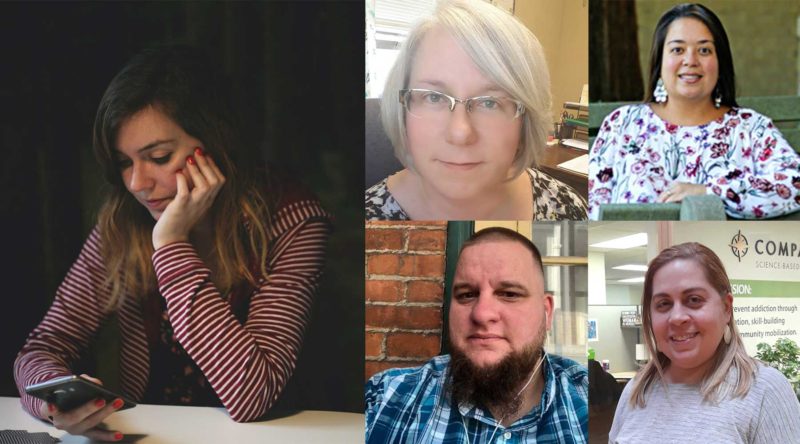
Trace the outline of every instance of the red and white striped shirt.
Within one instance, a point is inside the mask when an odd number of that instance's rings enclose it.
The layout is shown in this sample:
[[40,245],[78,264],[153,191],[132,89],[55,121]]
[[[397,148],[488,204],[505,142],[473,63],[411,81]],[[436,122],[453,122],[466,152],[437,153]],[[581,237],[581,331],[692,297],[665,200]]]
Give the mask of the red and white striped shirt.
[[[152,255],[160,294],[165,298],[169,317],[176,339],[201,370],[233,419],[239,422],[254,420],[263,415],[278,398],[294,369],[310,313],[312,299],[322,271],[330,228],[330,218],[315,199],[287,201],[273,215],[269,236],[268,279],[262,276],[250,299],[247,319],[243,326],[235,317],[229,305],[210,279],[210,270],[202,261],[191,244],[183,242],[166,245]],[[15,362],[14,371],[23,407],[38,418],[42,401],[24,393],[25,386],[72,374],[70,367],[85,349],[105,318],[101,303],[108,297],[109,289],[103,283],[107,273],[100,251],[100,236],[97,227],[90,234],[80,254],[57,291],[55,300],[42,321],[29,336]],[[121,338],[120,374],[123,394],[135,400],[141,400],[148,382],[150,362],[140,298],[126,297],[119,311]]]

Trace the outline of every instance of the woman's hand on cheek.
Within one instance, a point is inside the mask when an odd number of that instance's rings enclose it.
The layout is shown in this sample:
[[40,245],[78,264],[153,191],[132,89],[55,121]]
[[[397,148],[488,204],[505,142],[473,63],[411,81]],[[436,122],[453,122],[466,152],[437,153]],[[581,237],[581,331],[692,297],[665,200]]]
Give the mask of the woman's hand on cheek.
[[[159,218],[153,229],[152,237],[153,245],[155,249],[171,243],[189,240],[189,233],[196,224],[205,217],[219,191],[225,182],[225,178],[213,161],[198,148],[193,156],[188,157],[185,168],[176,173],[177,191],[175,198],[169,203]],[[193,185],[190,190],[189,177]]]

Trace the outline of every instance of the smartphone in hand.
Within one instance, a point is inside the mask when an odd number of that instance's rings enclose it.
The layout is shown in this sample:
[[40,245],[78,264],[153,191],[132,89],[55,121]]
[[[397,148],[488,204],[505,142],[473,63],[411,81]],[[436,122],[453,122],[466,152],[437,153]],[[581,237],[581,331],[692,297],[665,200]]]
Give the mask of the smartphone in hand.
[[37,384],[30,385],[25,388],[26,393],[53,404],[62,412],[69,411],[95,399],[102,398],[109,404],[119,397],[125,402],[120,410],[136,407],[136,403],[97,384],[81,377],[73,375],[57,378]]

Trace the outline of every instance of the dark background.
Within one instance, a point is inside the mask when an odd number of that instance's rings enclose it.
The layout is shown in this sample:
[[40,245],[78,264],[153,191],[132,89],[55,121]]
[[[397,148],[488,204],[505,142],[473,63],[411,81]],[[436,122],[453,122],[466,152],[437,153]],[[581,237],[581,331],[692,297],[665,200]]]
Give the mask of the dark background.
[[[18,396],[12,374],[13,359],[27,336],[46,311],[59,284],[94,224],[104,182],[91,150],[91,130],[97,105],[109,82],[131,56],[147,46],[166,43],[190,44],[204,49],[233,81],[235,102],[241,104],[246,125],[256,134],[253,149],[280,169],[301,180],[316,193],[336,219],[325,277],[315,299],[314,311],[297,369],[278,406],[285,408],[363,411],[363,207],[360,200],[363,192],[363,2],[182,3],[0,3],[0,208],[4,213],[0,233],[5,259],[0,269],[4,310],[0,318],[0,396]],[[96,353],[87,365],[113,350],[108,340],[93,347]]]

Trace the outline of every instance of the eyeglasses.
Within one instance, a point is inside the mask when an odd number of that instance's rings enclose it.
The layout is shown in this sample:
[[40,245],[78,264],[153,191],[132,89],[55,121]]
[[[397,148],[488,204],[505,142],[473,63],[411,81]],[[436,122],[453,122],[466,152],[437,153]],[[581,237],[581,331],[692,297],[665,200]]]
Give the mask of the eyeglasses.
[[477,121],[488,123],[495,122],[505,122],[510,121],[524,114],[525,108],[522,102],[505,97],[481,96],[464,99],[457,98],[437,91],[425,89],[401,89],[399,93],[399,99],[409,113],[415,117],[429,119],[441,118],[454,110],[457,103],[462,103],[470,115]]

